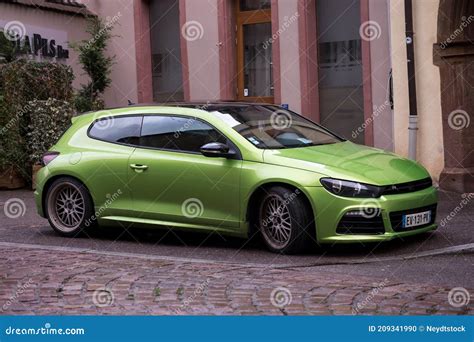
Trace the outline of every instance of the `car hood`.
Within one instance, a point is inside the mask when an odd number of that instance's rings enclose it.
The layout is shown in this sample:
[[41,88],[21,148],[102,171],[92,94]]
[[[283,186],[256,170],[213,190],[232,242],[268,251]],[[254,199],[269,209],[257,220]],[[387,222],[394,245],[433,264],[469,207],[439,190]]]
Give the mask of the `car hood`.
[[429,174],[424,167],[413,161],[382,150],[352,143],[348,141],[338,143],[308,147],[271,150],[265,150],[263,157],[265,163],[280,165],[312,171],[328,177],[351,180],[376,185],[387,185],[408,182],[429,177]]

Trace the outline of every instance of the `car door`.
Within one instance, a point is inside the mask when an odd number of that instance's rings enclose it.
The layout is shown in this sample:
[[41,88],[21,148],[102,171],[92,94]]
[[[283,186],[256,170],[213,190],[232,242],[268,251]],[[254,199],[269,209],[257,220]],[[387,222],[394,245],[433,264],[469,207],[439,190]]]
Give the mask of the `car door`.
[[239,226],[239,190],[242,162],[240,158],[232,159],[206,157],[199,152],[202,145],[211,142],[218,142],[230,144],[235,148],[223,135],[206,122],[195,118],[169,115],[144,115],[140,142],[140,146],[135,149],[129,161],[129,181],[136,213],[140,218],[162,221],[193,228],[211,228],[219,230],[237,230]]
[[128,178],[128,165],[129,159],[139,140],[142,120],[142,116],[126,115],[102,118],[94,122],[88,131],[89,140],[87,151],[83,152],[79,159],[74,154],[69,162],[74,163],[77,158],[83,167],[77,169],[84,173],[81,178],[86,182],[94,201],[97,216],[129,216],[132,203],[132,197],[127,184]]

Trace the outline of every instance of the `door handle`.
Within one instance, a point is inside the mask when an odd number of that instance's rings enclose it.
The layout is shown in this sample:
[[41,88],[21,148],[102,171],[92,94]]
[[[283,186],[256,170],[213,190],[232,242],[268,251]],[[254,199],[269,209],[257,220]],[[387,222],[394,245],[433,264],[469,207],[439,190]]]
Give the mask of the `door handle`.
[[144,171],[148,169],[148,166],[147,165],[137,164],[130,164],[130,167],[135,170],[135,171],[140,172]]

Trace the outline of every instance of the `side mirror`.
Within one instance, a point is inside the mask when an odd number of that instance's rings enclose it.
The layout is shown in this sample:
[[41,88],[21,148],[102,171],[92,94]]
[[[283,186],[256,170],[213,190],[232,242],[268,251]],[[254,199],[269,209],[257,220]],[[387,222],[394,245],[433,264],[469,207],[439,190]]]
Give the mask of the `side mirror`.
[[228,145],[222,143],[216,142],[212,142],[204,145],[200,148],[201,153],[205,156],[208,157],[217,157],[232,158],[235,154],[235,152],[230,152],[230,149]]

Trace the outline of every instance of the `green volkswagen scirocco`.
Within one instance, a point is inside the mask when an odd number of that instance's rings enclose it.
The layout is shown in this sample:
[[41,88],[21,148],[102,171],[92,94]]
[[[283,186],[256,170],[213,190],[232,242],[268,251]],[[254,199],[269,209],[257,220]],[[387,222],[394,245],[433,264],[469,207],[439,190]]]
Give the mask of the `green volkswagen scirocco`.
[[56,144],[43,157],[43,166],[37,177],[36,201],[38,213],[47,219],[54,230],[64,236],[75,236],[98,225],[130,224],[149,227],[166,227],[247,237],[260,233],[269,250],[280,253],[298,253],[316,244],[384,241],[434,230],[437,204],[437,192],[427,171],[418,163],[378,149],[354,144],[299,115],[274,105],[231,102],[227,103],[186,103],[161,106],[155,105],[133,106],[84,114],[74,118],[71,126]]

